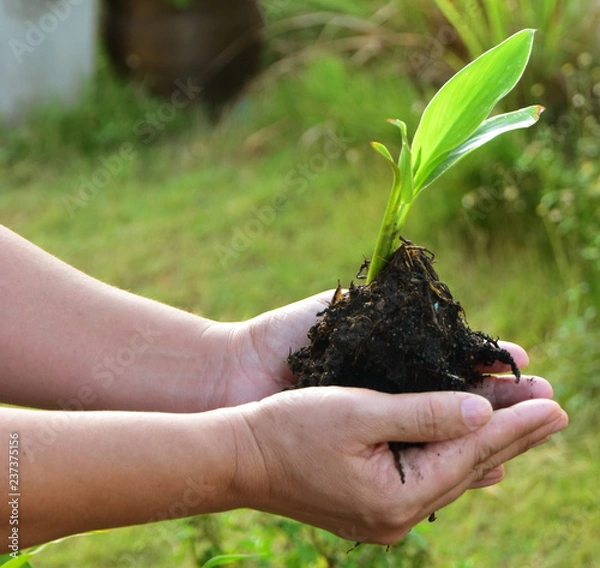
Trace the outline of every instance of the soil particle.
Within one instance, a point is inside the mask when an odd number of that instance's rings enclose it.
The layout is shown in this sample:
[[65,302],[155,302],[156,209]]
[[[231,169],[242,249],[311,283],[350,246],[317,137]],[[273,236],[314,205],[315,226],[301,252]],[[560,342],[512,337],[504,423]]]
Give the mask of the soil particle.
[[289,367],[299,376],[299,387],[337,385],[363,387],[390,393],[421,392],[439,390],[464,390],[480,382],[484,376],[478,369],[499,361],[509,365],[517,378],[521,375],[510,353],[498,346],[498,342],[482,332],[471,330],[467,325],[462,307],[453,298],[447,286],[440,280],[432,265],[433,253],[405,242],[371,284],[364,286],[351,285],[348,293],[342,296],[336,294],[336,300],[323,312],[324,318],[309,330],[310,345],[289,356]]
[[[322,314],[324,318],[309,330],[309,345],[290,355],[288,363],[292,371],[298,375],[298,387],[339,385],[367,388],[390,393],[398,393],[455,390],[463,391],[480,383],[485,376],[478,370],[499,361],[510,366],[518,382],[520,373],[510,353],[498,345],[497,341],[482,332],[471,330],[466,321],[464,311],[434,270],[432,252],[405,240],[372,283],[360,286],[351,285],[348,292],[342,296],[339,286],[330,305]],[[399,459],[399,450],[407,445],[401,441],[390,444],[402,479],[404,475]]]

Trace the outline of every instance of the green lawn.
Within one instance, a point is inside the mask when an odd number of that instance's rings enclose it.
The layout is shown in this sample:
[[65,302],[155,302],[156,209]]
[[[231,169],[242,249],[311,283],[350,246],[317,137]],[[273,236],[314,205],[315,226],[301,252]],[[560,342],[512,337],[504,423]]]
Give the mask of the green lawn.
[[[29,127],[3,135],[0,145],[0,222],[82,270],[114,285],[217,319],[242,319],[352,279],[364,256],[371,254],[391,179],[386,165],[368,146],[373,138],[397,147],[394,129],[384,123],[388,115],[405,119],[414,132],[417,91],[390,61],[363,67],[347,65],[337,57],[323,57],[297,72],[260,81],[215,129],[197,111],[174,117],[149,142],[135,126],[162,104],[116,84],[104,70],[81,108],[66,114],[56,109],[45,110]],[[531,353],[531,372],[547,375],[571,415],[571,428],[509,465],[507,479],[497,487],[472,492],[439,513],[437,522],[417,527],[404,545],[389,550],[366,546],[346,555],[352,544],[286,520],[246,511],[187,521],[174,521],[72,538],[43,550],[33,561],[34,568],[87,567],[198,566],[197,561],[223,552],[265,555],[240,564],[244,566],[296,566],[557,567],[598,566],[599,480],[597,325],[593,317],[598,303],[591,290],[574,309],[543,223],[530,208],[513,209],[502,191],[482,209],[466,209],[462,197],[480,187],[486,173],[499,163],[510,169],[511,159],[537,143],[520,134],[510,135],[471,157],[459,170],[425,193],[416,206],[405,235],[437,252],[437,270],[464,306],[471,326],[523,344]]]

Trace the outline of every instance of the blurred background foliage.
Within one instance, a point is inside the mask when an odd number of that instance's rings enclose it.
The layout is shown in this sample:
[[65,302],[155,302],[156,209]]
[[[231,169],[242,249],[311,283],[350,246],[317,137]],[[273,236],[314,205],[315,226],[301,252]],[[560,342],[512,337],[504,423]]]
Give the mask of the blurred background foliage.
[[[68,110],[52,104],[39,109],[17,129],[0,129],[0,221],[78,268],[115,285],[218,319],[243,319],[342,282],[349,284],[362,260],[372,252],[390,181],[387,166],[368,146],[371,139],[399,148],[397,132],[384,121],[389,117],[404,119],[413,133],[421,111],[436,89],[461,66],[519,28],[538,29],[532,60],[520,85],[505,102],[506,110],[539,102],[548,108],[539,124],[524,132],[510,133],[474,154],[422,195],[415,208],[405,236],[436,251],[438,271],[464,306],[471,326],[523,344],[531,354],[531,372],[551,378],[557,397],[572,415],[568,432],[509,465],[507,479],[498,487],[471,493],[439,513],[437,523],[419,525],[404,542],[390,550],[366,545],[346,554],[352,544],[291,521],[247,511],[117,530],[68,540],[44,550],[32,563],[36,568],[66,566],[200,566],[213,555],[233,552],[257,555],[244,566],[410,566],[414,567],[593,566],[597,558],[599,459],[597,441],[600,376],[598,313],[600,258],[600,4],[591,0],[454,0],[411,0],[348,2],[340,0],[265,0],[261,5],[265,22],[263,70],[215,124],[201,106],[171,113],[166,100],[150,96],[140,83],[117,76],[101,47],[97,72],[79,106]],[[133,145],[132,157],[107,166],[125,144]],[[95,183],[100,173],[108,171],[109,183]]]

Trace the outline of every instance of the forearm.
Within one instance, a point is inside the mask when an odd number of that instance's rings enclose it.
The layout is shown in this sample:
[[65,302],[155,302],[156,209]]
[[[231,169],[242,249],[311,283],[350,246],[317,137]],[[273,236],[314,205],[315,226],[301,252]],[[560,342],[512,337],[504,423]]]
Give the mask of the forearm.
[[218,382],[204,384],[197,378],[202,375],[216,377],[222,365],[220,354],[223,344],[210,329],[214,322],[120,290],[91,278],[43,251],[0,225],[0,400],[14,404],[44,408],[194,411],[204,410]]
[[7,534],[17,525],[20,549],[71,534],[98,529],[138,524],[165,519],[224,510],[239,506],[232,481],[235,470],[235,409],[193,414],[41,411],[5,408],[0,410],[0,429],[5,446],[2,452],[2,471],[8,471],[8,440],[11,433],[18,434],[18,478],[17,516],[18,525],[9,523],[12,508],[8,499],[3,499],[0,508],[3,550],[8,544]]

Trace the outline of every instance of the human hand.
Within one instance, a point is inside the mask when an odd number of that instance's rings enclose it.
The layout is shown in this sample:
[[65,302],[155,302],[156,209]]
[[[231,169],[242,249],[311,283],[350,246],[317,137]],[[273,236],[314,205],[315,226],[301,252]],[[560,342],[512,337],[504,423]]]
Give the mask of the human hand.
[[[213,395],[214,400],[210,403],[210,407],[232,406],[261,399],[294,384],[295,378],[287,366],[287,355],[308,343],[307,331],[317,320],[317,313],[325,309],[333,295],[333,291],[327,291],[280,308],[270,311],[244,322],[215,324],[210,330],[220,338],[215,341],[214,345],[226,345],[225,356]],[[521,400],[552,397],[552,388],[545,380],[535,377],[526,377],[517,385],[513,375],[486,379],[480,387],[476,387],[475,392],[490,399],[495,405],[504,406]],[[528,362],[527,354],[521,347],[513,343],[499,341],[500,346],[508,350],[519,368],[523,368]],[[505,373],[511,371],[509,366],[498,363],[489,368],[479,369],[484,373]]]
[[[469,393],[447,392],[391,395],[368,390],[345,387],[320,387],[282,392],[259,402],[238,407],[236,446],[240,449],[233,486],[241,497],[240,505],[282,515],[322,528],[351,541],[391,544],[398,541],[417,523],[456,499],[468,489],[498,482],[502,475],[501,464],[524,452],[567,425],[567,415],[554,401],[540,399],[520,401],[527,389],[505,388],[489,381],[482,389],[490,400]],[[407,481],[402,484],[387,442],[391,440],[420,443],[421,447],[411,447],[402,451],[401,458]]]
[[308,343],[307,334],[309,329],[317,320],[317,313],[323,311],[328,305],[333,295],[333,291],[318,294],[260,315],[247,321],[231,323],[215,323],[211,326],[210,333],[214,338],[210,344],[218,346],[225,345],[222,362],[216,383],[207,406],[213,408],[237,405],[258,400],[278,392],[294,384],[294,376],[287,365],[287,357],[291,351],[295,351]]

